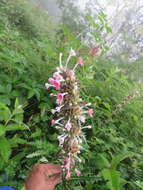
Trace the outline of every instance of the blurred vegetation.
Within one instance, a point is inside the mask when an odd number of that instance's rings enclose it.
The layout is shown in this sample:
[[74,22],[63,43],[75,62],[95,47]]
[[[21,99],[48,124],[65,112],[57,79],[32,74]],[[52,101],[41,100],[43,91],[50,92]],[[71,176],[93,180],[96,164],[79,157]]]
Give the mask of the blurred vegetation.
[[[56,136],[58,131],[51,127],[50,123],[52,116],[50,110],[54,107],[54,103],[49,95],[51,91],[44,88],[44,84],[54,70],[58,63],[58,56],[60,52],[64,53],[65,58],[71,46],[76,50],[78,55],[83,57],[85,61],[84,67],[79,69],[77,73],[81,83],[81,94],[85,102],[91,102],[94,109],[94,116],[92,120],[93,129],[86,131],[87,142],[84,146],[84,150],[81,156],[82,160],[80,168],[82,172],[82,176],[78,178],[75,176],[70,181],[68,189],[83,190],[81,189],[94,190],[138,190],[143,189],[143,163],[142,159],[143,153],[143,144],[142,140],[143,134],[143,125],[142,112],[143,108],[142,97],[142,86],[137,82],[125,71],[128,68],[123,68],[106,58],[105,53],[107,49],[106,44],[101,45],[98,56],[94,57],[90,56],[90,48],[72,33],[65,25],[60,26],[55,26],[49,16],[39,7],[26,1],[14,0],[0,0],[0,104],[0,185],[8,185],[18,190],[22,188],[26,178],[33,164],[38,163],[48,163],[46,162],[58,163],[57,159],[59,150]],[[104,15],[100,13],[100,17],[103,30],[107,31],[106,19]],[[94,38],[101,38],[100,34],[95,29]],[[88,17],[92,26],[97,27],[90,16]],[[56,189],[63,190],[62,183]],[[74,58],[72,64],[76,64]]]

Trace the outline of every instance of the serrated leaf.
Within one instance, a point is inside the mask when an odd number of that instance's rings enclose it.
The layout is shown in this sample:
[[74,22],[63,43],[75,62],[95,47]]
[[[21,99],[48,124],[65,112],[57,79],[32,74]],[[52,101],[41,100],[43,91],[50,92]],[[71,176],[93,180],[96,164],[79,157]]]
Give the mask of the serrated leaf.
[[39,161],[43,163],[48,163],[48,159],[47,161],[46,157],[43,156]]
[[36,131],[33,133],[32,134],[30,137],[31,138],[35,138],[40,136],[41,134],[41,129],[40,128],[36,128]]
[[15,135],[12,139],[8,140],[11,141],[9,142],[13,144],[10,146],[14,147],[18,145],[16,144],[26,144],[27,142],[27,141],[21,138],[17,137],[17,135]]
[[34,152],[26,156],[26,158],[31,158],[44,155],[43,151],[36,151],[38,152]]

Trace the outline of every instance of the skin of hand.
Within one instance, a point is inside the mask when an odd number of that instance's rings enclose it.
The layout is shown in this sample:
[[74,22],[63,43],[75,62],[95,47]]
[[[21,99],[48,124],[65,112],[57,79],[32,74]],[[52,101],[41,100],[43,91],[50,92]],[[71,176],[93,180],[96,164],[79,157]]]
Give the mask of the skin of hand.
[[25,186],[26,190],[54,190],[55,186],[60,182],[61,176],[61,167],[59,165],[53,164],[35,164],[33,168],[30,175],[29,176],[26,182]]

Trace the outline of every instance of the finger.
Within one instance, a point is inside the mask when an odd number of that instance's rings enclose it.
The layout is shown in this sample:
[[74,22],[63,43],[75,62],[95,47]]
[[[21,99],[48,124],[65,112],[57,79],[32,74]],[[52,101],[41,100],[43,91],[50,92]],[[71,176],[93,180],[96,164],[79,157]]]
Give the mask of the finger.
[[47,180],[47,185],[50,181],[51,184],[55,185],[59,183],[60,183],[61,179],[61,173],[57,173],[59,174],[56,174],[53,176],[49,178],[47,178],[46,182]]
[[47,176],[46,177],[50,175],[52,176],[53,174],[57,174],[61,173],[61,166],[56,164],[36,164],[33,166],[32,173],[33,174],[38,173],[42,176],[43,175]]
[[61,173],[61,166],[56,164],[46,164],[42,167],[44,167],[44,172],[48,174],[52,174]]

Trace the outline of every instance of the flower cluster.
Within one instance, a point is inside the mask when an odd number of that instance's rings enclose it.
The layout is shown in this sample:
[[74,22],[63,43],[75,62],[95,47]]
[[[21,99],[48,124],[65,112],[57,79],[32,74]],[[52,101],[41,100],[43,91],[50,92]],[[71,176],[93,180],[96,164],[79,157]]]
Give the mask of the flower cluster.
[[131,94],[124,98],[124,99],[120,104],[116,105],[116,108],[112,113],[114,116],[117,112],[118,111],[123,109],[124,105],[129,104],[130,104],[130,100],[135,98],[140,95],[138,90],[135,91]]
[[56,101],[57,107],[51,110],[57,119],[51,121],[51,124],[55,126],[59,130],[60,134],[58,137],[59,145],[61,147],[62,167],[64,179],[68,180],[74,171],[79,177],[81,173],[78,168],[76,168],[78,162],[81,162],[79,155],[82,149],[82,143],[86,140],[84,134],[83,130],[86,128],[91,128],[91,126],[85,126],[86,117],[88,116],[92,117],[93,113],[93,109],[90,109],[91,103],[85,104],[80,96],[80,88],[77,80],[75,74],[75,70],[78,65],[83,66],[84,62],[82,57],[77,57],[77,62],[73,69],[69,69],[68,67],[71,57],[76,56],[76,52],[72,49],[71,50],[64,66],[62,63],[62,54],[60,54],[60,60],[59,67],[57,67],[57,71],[53,74],[53,77],[48,79],[48,83],[44,84],[47,89],[52,87],[57,91],[50,96],[56,97]]

